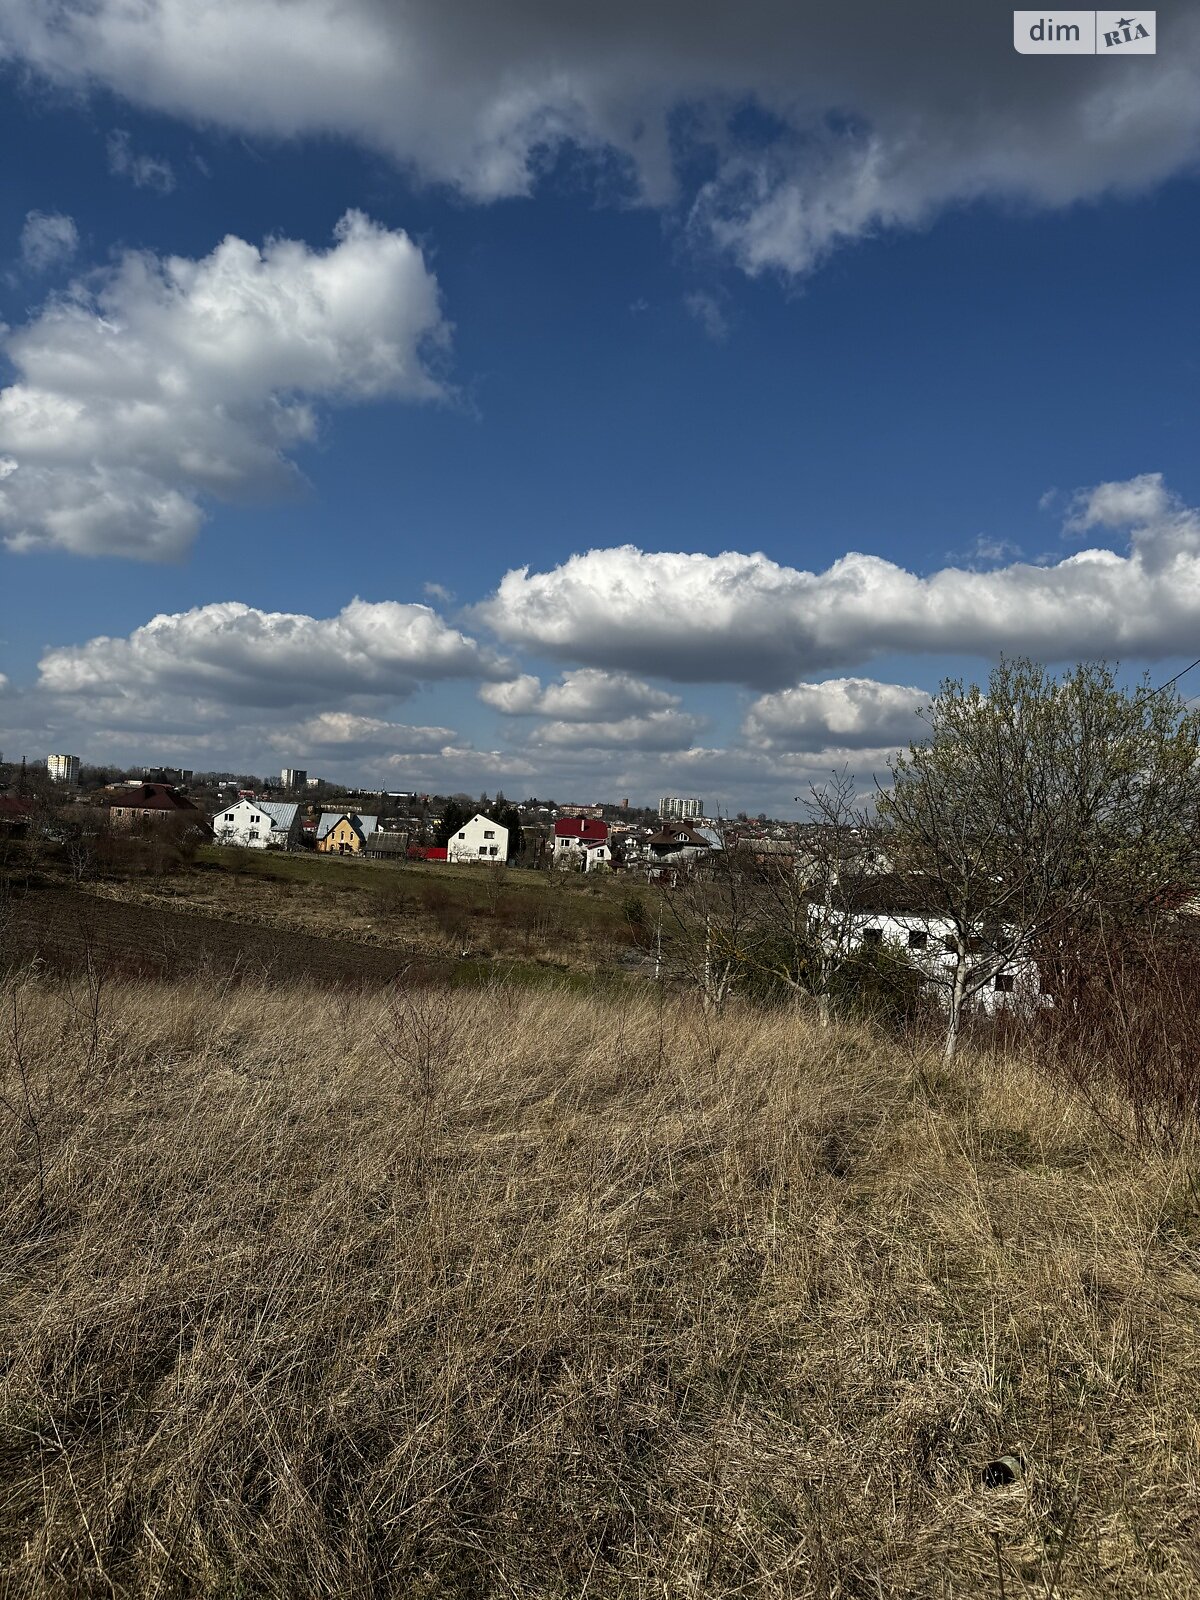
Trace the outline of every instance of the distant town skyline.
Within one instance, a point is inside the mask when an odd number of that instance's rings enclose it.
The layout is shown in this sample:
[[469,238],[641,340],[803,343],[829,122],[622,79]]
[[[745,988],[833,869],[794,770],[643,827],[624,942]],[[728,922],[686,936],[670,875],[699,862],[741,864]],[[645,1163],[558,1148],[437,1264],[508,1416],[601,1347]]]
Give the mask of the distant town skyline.
[[65,0],[53,10],[0,0],[0,133],[10,154],[0,194],[0,741],[10,759],[62,751],[129,767],[159,749],[197,769],[316,772],[393,789],[657,797],[700,795],[714,808],[794,814],[793,796],[843,766],[869,786],[946,675],[980,678],[1003,652],[1063,663],[1101,655],[1162,681],[1200,654],[1200,465],[1195,461],[1200,12],[1159,8],[1156,55],[1119,60],[1019,56],[1006,9],[868,5],[791,14],[767,6],[607,7],[577,17],[535,6],[292,2],[285,36],[269,0],[148,0],[135,19],[119,0]]

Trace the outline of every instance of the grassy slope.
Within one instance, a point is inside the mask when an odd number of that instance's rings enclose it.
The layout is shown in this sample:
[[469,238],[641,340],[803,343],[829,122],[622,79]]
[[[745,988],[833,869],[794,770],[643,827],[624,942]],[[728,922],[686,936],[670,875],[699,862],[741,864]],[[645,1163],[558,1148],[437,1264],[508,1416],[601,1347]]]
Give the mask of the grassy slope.
[[[91,996],[26,981],[2,997],[20,1046],[0,1116],[0,1348],[0,1561],[4,1595],[808,1596],[1179,1596],[1199,1593],[1200,1240],[1193,1159],[1134,1150],[1118,1110],[1054,1098],[1026,1062],[967,1058],[949,1075],[932,1059],[854,1030],[815,1033],[794,1018],[733,1012],[708,1025],[692,1007],[508,992],[371,1001],[275,990],[124,986]],[[980,1469],[1007,1452],[1027,1463],[1018,1483],[986,1490]]]
[[95,894],[150,905],[164,905],[245,924],[320,935],[401,950],[422,949],[432,953],[500,954],[577,971],[611,959],[629,944],[629,929],[620,905],[630,892],[646,894],[646,886],[597,876],[416,863],[401,866],[320,856],[313,852],[289,854],[212,847],[199,851],[195,863],[165,878],[128,878],[85,885]]

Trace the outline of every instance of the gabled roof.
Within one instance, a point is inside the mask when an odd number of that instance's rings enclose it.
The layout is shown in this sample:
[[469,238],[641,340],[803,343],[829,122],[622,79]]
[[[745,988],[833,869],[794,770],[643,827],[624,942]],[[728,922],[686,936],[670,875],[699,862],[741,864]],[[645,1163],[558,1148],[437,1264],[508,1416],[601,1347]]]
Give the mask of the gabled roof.
[[323,812],[317,829],[317,841],[322,840],[344,817],[364,840],[377,829],[378,819],[376,815],[364,815],[353,812]]
[[679,848],[718,849],[723,847],[719,836],[712,830],[704,829],[692,824],[676,824],[672,823],[650,836],[646,842],[652,847],[665,848],[672,847]]
[[406,854],[408,847],[408,834],[400,831],[375,831],[367,838],[365,847],[367,851],[373,853]]
[[556,820],[554,824],[554,833],[556,838],[577,838],[587,842],[601,843],[606,841],[608,836],[608,824],[601,820],[587,817],[564,817]]
[[255,801],[254,803],[260,811],[271,817],[274,829],[290,830],[299,809],[298,803]]
[[110,804],[137,810],[154,810],[195,812],[200,809],[188,798],[180,794],[174,786],[165,783],[150,782],[124,788],[114,794]]

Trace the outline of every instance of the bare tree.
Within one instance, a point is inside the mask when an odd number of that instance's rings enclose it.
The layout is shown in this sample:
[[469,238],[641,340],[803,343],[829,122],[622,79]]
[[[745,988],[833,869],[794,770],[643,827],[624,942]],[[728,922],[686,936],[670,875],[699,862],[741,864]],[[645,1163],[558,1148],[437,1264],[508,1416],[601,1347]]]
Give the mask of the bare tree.
[[705,858],[680,868],[679,876],[662,892],[669,915],[668,960],[677,973],[699,990],[705,1011],[721,1009],[746,969],[748,948],[755,932],[755,911],[746,864],[729,846],[730,841],[722,836],[721,846]]
[[1192,880],[1200,847],[1200,714],[1186,711],[1176,692],[1120,688],[1106,664],[1083,664],[1057,680],[1035,662],[1004,661],[992,672],[986,690],[948,679],[927,712],[929,735],[892,763],[892,787],[878,796],[878,809],[905,872],[948,935],[952,956],[943,976],[931,967],[929,977],[946,984],[948,1005],[945,1057],[954,1057],[968,1003],[1012,964],[1032,961],[1037,947],[1064,937],[1071,926],[1111,906],[1133,914],[1171,885]]

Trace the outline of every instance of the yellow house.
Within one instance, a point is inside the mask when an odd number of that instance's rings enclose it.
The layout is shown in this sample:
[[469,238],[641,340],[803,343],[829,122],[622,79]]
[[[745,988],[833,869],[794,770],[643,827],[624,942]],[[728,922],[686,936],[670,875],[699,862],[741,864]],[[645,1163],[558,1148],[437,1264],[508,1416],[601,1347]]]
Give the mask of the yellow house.
[[346,855],[355,855],[361,853],[367,841],[377,829],[377,817],[352,813],[344,814],[327,812],[322,814],[318,825],[316,847],[319,852]]

